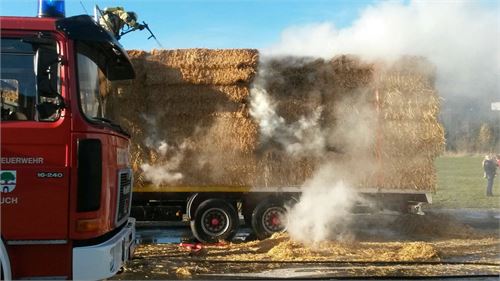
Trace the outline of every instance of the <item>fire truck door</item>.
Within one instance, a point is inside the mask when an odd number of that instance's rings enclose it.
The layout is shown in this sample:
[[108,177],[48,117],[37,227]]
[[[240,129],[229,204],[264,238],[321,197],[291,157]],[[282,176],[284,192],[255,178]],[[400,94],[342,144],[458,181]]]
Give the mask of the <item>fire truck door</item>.
[[24,42],[27,40],[12,38],[2,38],[1,68],[2,117],[1,128],[1,157],[0,180],[1,224],[2,236],[7,240],[66,240],[68,230],[69,188],[69,166],[70,120],[66,110],[61,110],[62,91],[60,75],[63,67],[58,62],[58,55],[56,43],[43,45],[44,51],[34,51],[33,42]]

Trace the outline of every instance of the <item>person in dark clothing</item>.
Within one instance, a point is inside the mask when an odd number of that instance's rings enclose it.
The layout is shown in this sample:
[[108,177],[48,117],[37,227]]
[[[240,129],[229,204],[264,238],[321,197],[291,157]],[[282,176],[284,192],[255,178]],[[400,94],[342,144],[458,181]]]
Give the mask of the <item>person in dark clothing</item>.
[[493,186],[494,179],[498,165],[496,159],[490,155],[486,155],[484,161],[483,159],[483,163],[484,175],[487,180],[487,186],[486,195],[489,196],[493,196],[492,190]]

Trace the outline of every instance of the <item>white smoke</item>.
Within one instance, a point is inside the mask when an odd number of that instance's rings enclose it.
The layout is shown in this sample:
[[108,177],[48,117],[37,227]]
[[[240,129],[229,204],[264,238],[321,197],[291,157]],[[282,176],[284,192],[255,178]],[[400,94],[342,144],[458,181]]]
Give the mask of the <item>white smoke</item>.
[[144,114],[142,117],[148,125],[149,131],[147,132],[148,136],[144,139],[144,144],[156,154],[157,159],[155,159],[154,164],[146,163],[141,164],[141,170],[142,168],[144,178],[155,186],[159,186],[163,184],[175,183],[183,178],[183,174],[179,170],[181,164],[184,158],[185,151],[187,147],[185,142],[178,146],[169,145],[165,140],[160,139],[159,133],[157,130],[156,118],[145,115]]
[[250,113],[259,123],[259,128],[261,135],[261,141],[265,142],[271,139],[280,143],[289,154],[294,156],[298,156],[310,154],[320,156],[326,146],[325,137],[319,125],[319,120],[321,116],[322,107],[318,107],[308,116],[302,116],[298,121],[288,124],[283,117],[279,116],[276,111],[275,106],[272,101],[266,90],[256,85],[251,90],[251,104]]
[[348,186],[347,182],[339,181],[335,173],[334,167],[327,165],[322,167],[315,176],[304,184],[303,192],[299,202],[288,210],[287,219],[287,230],[292,239],[308,244],[315,244],[322,241],[332,239],[341,240],[350,238],[350,233],[349,228],[352,218],[351,210],[358,198],[357,194]]
[[175,183],[183,178],[182,172],[177,171],[184,158],[184,152],[186,147],[185,143],[178,147],[171,147],[164,141],[160,141],[159,146],[155,149],[159,154],[159,158],[154,165],[147,163],[142,164],[141,167],[145,179],[151,182],[156,186],[159,186],[163,184]]
[[356,54],[367,60],[392,60],[404,55],[413,55],[427,57],[437,68],[437,88],[444,97],[456,95],[493,96],[498,97],[500,89],[500,14],[498,6],[490,7],[484,1],[412,1],[407,4],[397,1],[389,1],[376,4],[365,9],[351,26],[339,29],[331,22],[314,23],[300,26],[292,26],[283,31],[280,41],[268,48],[263,50],[263,54],[272,56],[281,55],[309,56],[327,58],[342,54]]

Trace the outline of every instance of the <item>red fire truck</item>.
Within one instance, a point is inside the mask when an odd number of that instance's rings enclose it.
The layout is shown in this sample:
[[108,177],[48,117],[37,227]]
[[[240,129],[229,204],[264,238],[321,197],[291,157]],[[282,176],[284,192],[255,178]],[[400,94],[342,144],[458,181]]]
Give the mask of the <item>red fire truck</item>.
[[131,204],[132,178],[128,157],[129,137],[118,125],[105,118],[105,108],[103,102],[108,81],[134,78],[135,74],[126,52],[112,35],[97,24],[92,17],[84,15],[64,18],[64,1],[53,0],[39,3],[39,17],[0,17],[1,37],[1,136],[0,201],[1,225],[0,256],[3,279],[101,279],[113,276],[132,255],[135,244],[135,220],[129,217]]

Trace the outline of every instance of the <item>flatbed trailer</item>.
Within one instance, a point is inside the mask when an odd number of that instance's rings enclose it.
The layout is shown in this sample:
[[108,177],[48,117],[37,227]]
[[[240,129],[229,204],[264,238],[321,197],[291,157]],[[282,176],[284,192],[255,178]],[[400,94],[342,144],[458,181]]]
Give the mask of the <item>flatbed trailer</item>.
[[[212,242],[231,239],[236,233],[240,224],[240,216],[244,219],[245,224],[251,227],[256,237],[262,239],[268,237],[274,233],[284,231],[287,223],[283,223],[288,208],[300,200],[303,189],[298,186],[267,187],[227,186],[168,186],[158,187],[150,185],[141,187],[135,187],[132,206],[132,214],[136,219],[153,221],[178,220],[188,221],[195,238],[203,242]],[[359,188],[355,190],[363,200],[356,203],[356,210],[364,209],[377,210],[386,209],[403,212],[422,214],[421,205],[432,202],[431,191],[404,189]],[[366,202],[370,202],[369,207]]]

